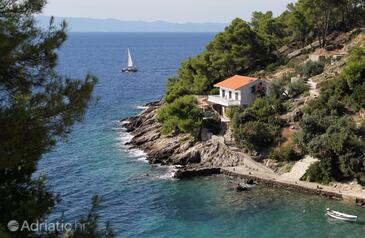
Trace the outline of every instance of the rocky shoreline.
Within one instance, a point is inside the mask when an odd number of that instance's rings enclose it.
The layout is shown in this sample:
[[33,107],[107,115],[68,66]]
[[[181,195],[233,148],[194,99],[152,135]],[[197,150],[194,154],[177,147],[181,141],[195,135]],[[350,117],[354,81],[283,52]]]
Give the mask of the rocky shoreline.
[[188,169],[207,168],[214,168],[244,165],[244,160],[240,154],[231,151],[224,141],[223,136],[212,136],[212,138],[206,141],[196,141],[188,134],[181,134],[165,136],[160,133],[161,126],[156,120],[156,114],[161,105],[161,101],[156,101],[146,105],[147,109],[143,111],[137,116],[124,119],[121,122],[126,131],[132,135],[131,141],[126,144],[132,149],[140,149],[145,152],[147,159],[150,164],[172,165],[181,165],[180,170]]
[[147,161],[151,164],[171,165],[178,166],[174,178],[182,179],[199,176],[206,176],[214,174],[223,174],[229,176],[240,178],[249,179],[269,186],[301,192],[314,194],[334,199],[342,200],[346,200],[361,206],[365,205],[365,194],[361,192],[345,191],[338,191],[331,187],[323,186],[319,184],[300,181],[282,176],[262,164],[255,161],[249,156],[231,147],[225,140],[224,135],[212,136],[209,140],[203,141],[196,141],[188,134],[181,134],[165,136],[160,133],[161,126],[156,119],[157,112],[163,102],[157,101],[145,105],[146,109],[136,116],[127,118],[120,121],[122,125],[133,138],[125,144],[131,149],[141,149],[146,155]]

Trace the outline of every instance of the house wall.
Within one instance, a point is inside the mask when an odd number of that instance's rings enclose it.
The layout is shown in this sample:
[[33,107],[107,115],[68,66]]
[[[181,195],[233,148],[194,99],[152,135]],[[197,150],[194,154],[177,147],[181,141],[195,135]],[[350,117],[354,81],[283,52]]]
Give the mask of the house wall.
[[257,97],[255,93],[252,92],[252,87],[256,86],[257,85],[261,82],[267,89],[267,84],[265,81],[261,80],[256,80],[256,81],[243,87],[240,89],[241,93],[239,94],[243,95],[241,97],[241,104],[244,105],[248,105],[252,103],[256,100]]
[[[241,91],[239,90],[234,90],[226,88],[220,88],[220,97],[224,98],[229,99],[229,92],[233,93],[232,94],[232,97],[230,99],[234,100],[238,100],[241,101]],[[223,97],[223,89],[225,92],[225,97]],[[236,92],[238,95],[238,99],[236,99]]]

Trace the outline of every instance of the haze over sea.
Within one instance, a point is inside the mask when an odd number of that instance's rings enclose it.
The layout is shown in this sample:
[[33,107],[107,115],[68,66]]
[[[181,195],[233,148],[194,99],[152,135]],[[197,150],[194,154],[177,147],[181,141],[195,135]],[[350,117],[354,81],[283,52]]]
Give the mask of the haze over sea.
[[[174,75],[182,61],[199,53],[214,35],[210,33],[71,33],[68,40],[59,52],[59,72],[74,78],[81,78],[90,71],[100,79],[93,95],[100,97],[99,102],[90,106],[83,122],[75,126],[67,141],[60,141],[52,152],[46,155],[39,165],[39,172],[47,175],[49,188],[60,195],[62,200],[50,216],[50,220],[60,217],[63,211],[68,222],[87,214],[92,195],[97,194],[103,196],[103,202],[98,211],[102,224],[110,220],[117,237],[271,237],[365,237],[365,211],[354,206],[309,195],[277,190],[259,186],[250,192],[238,193],[231,188],[237,181],[222,176],[204,177],[181,181],[170,179],[174,168],[147,165],[141,151],[128,151],[123,145],[129,136],[120,128],[119,120],[140,113],[139,106],[162,97],[165,83],[168,77]],[[331,220],[324,215],[324,210],[328,207],[359,215],[360,223],[349,223]],[[122,74],[121,69],[125,62],[127,47],[131,48],[135,63],[140,70],[137,74]]]

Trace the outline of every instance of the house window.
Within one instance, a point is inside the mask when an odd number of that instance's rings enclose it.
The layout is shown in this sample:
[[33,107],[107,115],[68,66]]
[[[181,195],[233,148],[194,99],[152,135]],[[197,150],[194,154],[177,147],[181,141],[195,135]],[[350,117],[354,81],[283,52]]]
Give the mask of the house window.
[[225,90],[222,90],[222,96],[224,99],[225,95]]
[[235,96],[235,100],[239,100],[238,97],[238,93],[236,91]]
[[229,99],[233,98],[232,97],[232,93],[233,92],[229,91]]

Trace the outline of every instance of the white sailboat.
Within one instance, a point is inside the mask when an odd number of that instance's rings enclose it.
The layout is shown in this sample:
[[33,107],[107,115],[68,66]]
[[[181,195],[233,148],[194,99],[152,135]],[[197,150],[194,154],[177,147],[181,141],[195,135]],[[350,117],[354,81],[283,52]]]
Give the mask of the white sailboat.
[[123,72],[136,72],[139,70],[134,66],[132,58],[129,47],[127,50],[128,55],[128,59],[127,68],[123,68],[122,71]]

